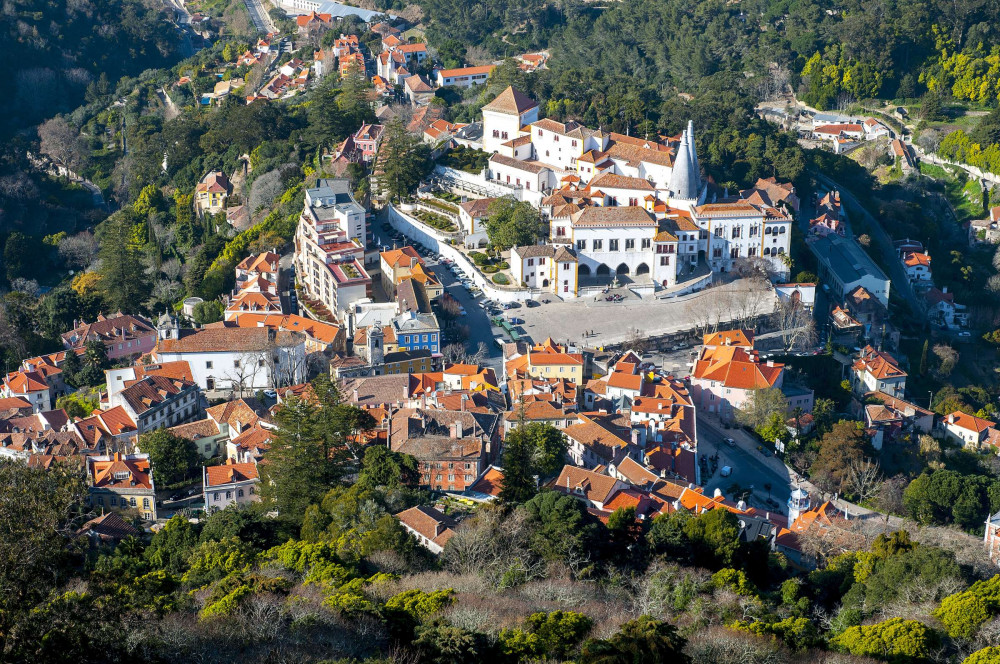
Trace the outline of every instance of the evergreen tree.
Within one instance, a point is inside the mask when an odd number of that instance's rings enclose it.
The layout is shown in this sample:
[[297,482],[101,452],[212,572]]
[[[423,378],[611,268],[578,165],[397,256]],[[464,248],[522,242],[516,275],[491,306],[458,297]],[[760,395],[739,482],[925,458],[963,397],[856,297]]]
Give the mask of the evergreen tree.
[[143,252],[144,244],[144,224],[138,224],[127,211],[120,211],[110,217],[99,226],[100,251],[99,256],[101,261],[100,276],[100,289],[106,304],[111,311],[142,312],[142,305],[151,290],[150,281],[146,271],[146,260]]

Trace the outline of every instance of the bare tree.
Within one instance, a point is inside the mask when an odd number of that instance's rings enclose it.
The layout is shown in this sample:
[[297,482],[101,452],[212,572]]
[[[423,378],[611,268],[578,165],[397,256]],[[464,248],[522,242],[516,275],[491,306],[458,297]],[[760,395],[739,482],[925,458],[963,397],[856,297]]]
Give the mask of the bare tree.
[[623,350],[628,351],[632,351],[641,356],[646,351],[648,344],[648,340],[644,332],[638,328],[629,328],[626,334],[626,338],[622,345]]
[[817,342],[817,336],[814,318],[800,303],[790,300],[779,301],[772,318],[772,323],[777,331],[780,332],[783,345],[786,350],[801,350],[815,346]]
[[46,121],[37,127],[42,152],[75,172],[79,171],[85,165],[89,153],[78,132],[65,118],[58,116]]
[[83,269],[90,267],[97,258],[98,250],[98,242],[93,234],[85,231],[72,236],[68,236],[61,240],[58,247],[58,253],[65,263],[72,268]]
[[464,343],[456,343],[450,344],[442,349],[442,357],[444,365],[459,364],[470,364],[481,365],[489,356],[488,348],[484,342],[479,342],[476,351],[470,354]]
[[959,354],[953,347],[943,344],[936,344],[933,348],[933,352],[938,360],[938,365],[934,371],[935,375],[940,379],[944,379],[950,376],[956,365],[959,358]]
[[853,488],[859,502],[864,503],[878,495],[883,479],[879,461],[870,459],[852,459],[849,464],[847,477],[849,485]]

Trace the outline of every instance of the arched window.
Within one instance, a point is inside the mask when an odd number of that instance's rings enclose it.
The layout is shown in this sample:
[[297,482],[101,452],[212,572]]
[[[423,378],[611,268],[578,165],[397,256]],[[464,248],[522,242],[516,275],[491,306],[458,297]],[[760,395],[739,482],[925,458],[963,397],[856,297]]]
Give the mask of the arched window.
[[237,496],[240,498],[244,497],[244,493],[243,489],[239,489],[237,493]]

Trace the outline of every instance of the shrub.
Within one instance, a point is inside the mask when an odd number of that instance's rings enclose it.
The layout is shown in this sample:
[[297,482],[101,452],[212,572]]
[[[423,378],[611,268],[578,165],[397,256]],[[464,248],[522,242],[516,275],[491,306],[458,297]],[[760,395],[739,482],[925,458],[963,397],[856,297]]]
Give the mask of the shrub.
[[934,633],[925,625],[919,621],[900,618],[893,618],[876,624],[851,627],[829,641],[832,645],[852,654],[857,655],[878,657],[892,661],[910,658],[926,658],[936,641]]
[[490,261],[489,257],[485,254],[481,252],[470,252],[469,256],[477,266],[483,266],[489,263]]
[[502,270],[505,270],[510,269],[510,264],[506,261],[501,260],[498,264],[498,268]]
[[487,265],[482,267],[482,271],[487,274],[492,274],[498,272],[498,267],[495,265]]
[[509,285],[510,281],[507,276],[502,273],[497,273],[493,275],[492,280],[495,283],[499,285]]

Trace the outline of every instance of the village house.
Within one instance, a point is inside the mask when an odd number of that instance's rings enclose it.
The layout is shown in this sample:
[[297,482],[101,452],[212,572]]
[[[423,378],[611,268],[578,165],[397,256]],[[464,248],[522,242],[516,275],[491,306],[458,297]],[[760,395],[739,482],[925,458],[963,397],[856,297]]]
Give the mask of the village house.
[[203,468],[203,488],[205,511],[209,513],[226,508],[231,505],[244,506],[260,500],[259,489],[260,481],[256,463],[237,463],[230,459],[225,464],[217,466],[207,466]]
[[454,528],[458,526],[455,520],[432,507],[420,505],[405,510],[395,515],[396,518],[405,529],[416,538],[419,544],[435,555],[439,555],[443,550],[447,542],[454,534]]
[[479,84],[484,84],[487,80],[495,67],[495,65],[488,65],[484,66],[474,66],[452,69],[443,69],[437,70],[435,74],[438,87],[447,87],[451,86],[456,87],[467,88]]
[[982,451],[986,445],[995,454],[1000,453],[1000,432],[996,428],[996,423],[986,419],[956,411],[944,417],[940,422],[940,427],[948,439],[975,451]]
[[225,210],[227,201],[232,192],[232,186],[224,172],[214,171],[205,175],[197,185],[195,191],[195,205],[196,211],[199,216],[206,214],[217,214]]
[[893,397],[900,398],[904,396],[907,373],[901,369],[897,360],[887,353],[877,350],[871,346],[866,346],[860,353],[858,359],[852,364],[850,383],[855,394],[862,395],[871,392],[883,392]]
[[[242,398],[216,405],[206,409],[206,417],[200,420],[172,427],[168,430],[174,435],[193,442],[202,456],[207,459],[223,454],[228,459],[244,461],[234,443],[247,433],[257,429],[269,431],[263,427],[270,427],[270,416],[265,406],[253,398]],[[255,436],[256,442],[264,443],[269,436]]]
[[580,386],[583,385],[585,361],[582,353],[571,351],[567,346],[555,343],[550,337],[541,343],[529,348],[526,344],[511,344],[510,353],[505,347],[505,381],[514,378],[531,378],[542,379],[561,378],[569,380]]
[[510,265],[514,282],[529,288],[551,292],[563,297],[575,297],[578,293],[577,270],[578,262],[573,250],[564,246],[535,244],[511,248]]
[[630,485],[618,479],[583,468],[569,465],[565,465],[557,478],[551,485],[552,489],[571,496],[579,500],[589,507],[599,510],[603,510],[617,492],[630,489]]
[[814,237],[807,239],[807,245],[816,258],[819,265],[819,276],[825,286],[829,287],[835,298],[842,300],[851,292],[860,286],[877,299],[884,307],[888,307],[890,287],[890,280],[853,238],[844,238],[834,233],[821,237]]
[[150,322],[138,316],[124,314],[120,312],[106,316],[100,313],[94,323],[87,323],[83,320],[75,321],[73,329],[60,335],[65,349],[82,349],[89,341],[101,341],[104,345],[109,359],[114,360],[125,357],[143,355],[154,349],[156,342],[156,330]]
[[122,407],[134,424],[138,435],[155,429],[174,426],[190,419],[200,410],[200,391],[194,382],[179,378],[172,379],[159,375],[148,375],[138,380],[125,382],[122,388],[109,397],[109,407]]
[[156,503],[155,486],[149,454],[127,454],[115,453],[111,455],[86,457],[87,476],[90,484],[88,502],[94,508],[99,510],[126,511],[136,511],[145,521],[154,521],[156,517]]
[[481,198],[464,202],[459,205],[459,221],[465,236],[464,241],[466,248],[474,249],[486,247],[488,243],[485,222],[488,217],[488,207],[496,198]]
[[496,414],[431,408],[401,408],[393,414],[389,424],[389,444],[393,451],[412,455],[417,459],[421,487],[439,491],[460,492],[473,484],[497,456],[500,431],[499,418]]
[[988,517],[984,534],[984,541],[990,560],[996,565],[1000,566],[1000,511]]
[[190,367],[193,381],[203,390],[217,396],[218,392],[244,393],[301,383],[306,377],[305,337],[302,333],[264,328],[227,327],[221,324],[197,330],[181,330],[174,318],[171,323],[162,325],[159,330],[160,336],[153,358],[159,362],[186,361]]

